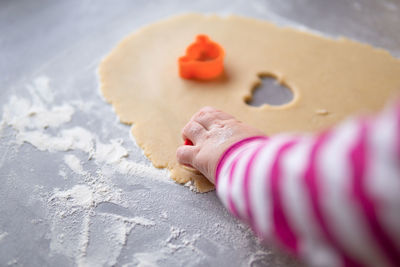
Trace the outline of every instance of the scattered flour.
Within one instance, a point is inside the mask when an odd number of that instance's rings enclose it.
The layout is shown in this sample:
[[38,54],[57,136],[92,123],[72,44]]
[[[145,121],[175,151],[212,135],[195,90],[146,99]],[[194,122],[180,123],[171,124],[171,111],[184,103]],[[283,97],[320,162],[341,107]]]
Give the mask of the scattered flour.
[[94,238],[103,240],[103,242],[92,247],[90,243],[85,251],[84,257],[80,257],[78,260],[78,266],[112,266],[116,264],[118,257],[123,246],[126,244],[127,238],[133,229],[137,226],[150,227],[155,225],[155,222],[142,217],[124,217],[119,215],[104,213],[99,213],[94,221],[92,222],[97,229],[102,229],[101,232],[94,231],[90,233]]
[[[71,125],[71,121],[80,109],[78,100],[58,105],[53,104],[54,98],[48,78],[40,77],[29,86],[30,98],[12,96],[4,106],[0,128],[11,128],[15,135],[14,144],[19,145],[27,143],[40,151],[64,153],[63,161],[57,174],[67,181],[75,181],[73,185],[63,188],[49,189],[43,186],[35,186],[33,193],[41,199],[47,208],[44,222],[51,227],[46,237],[50,240],[50,257],[60,254],[72,259],[77,266],[112,266],[116,264],[130,234],[134,240],[135,231],[141,231],[148,228],[156,228],[156,221],[138,216],[123,216],[98,210],[99,203],[111,203],[123,208],[128,207],[129,202],[123,191],[114,184],[112,178],[116,173],[123,174],[129,178],[154,179],[168,183],[172,183],[171,179],[166,179],[167,172],[158,170],[147,163],[140,163],[130,160],[128,151],[123,145],[122,139],[113,139],[104,143],[97,134],[84,127]],[[195,246],[201,234],[189,234],[183,229],[171,226],[169,237],[160,240],[158,249],[154,251],[142,251],[131,256],[131,263],[124,266],[156,266],[164,260],[171,260],[171,254],[178,253],[203,256],[208,254]],[[168,212],[162,211],[158,217],[164,222],[168,219]],[[229,229],[215,226],[215,233],[221,235],[220,231],[229,232]],[[191,191],[197,191],[192,182],[185,184]],[[42,223],[41,219],[34,219],[32,223]],[[0,241],[6,237],[7,233],[1,233]],[[86,169],[94,166],[96,170]],[[244,242],[232,242],[239,245]]]
[[67,174],[64,170],[60,169],[58,173],[61,177],[63,177],[64,180],[68,179],[67,178]]
[[40,76],[33,80],[32,85],[28,84],[27,86],[28,90],[31,94],[33,99],[36,100],[39,98],[44,101],[48,103],[49,103],[53,102],[54,98],[54,94],[51,89],[49,85],[50,85],[50,79],[46,76]]
[[250,255],[248,262],[248,266],[252,267],[269,265],[267,260],[271,253],[270,251],[266,252],[266,251],[259,250],[261,251],[256,251],[256,252]]
[[[46,117],[40,121],[50,123],[35,123],[29,117],[29,112],[24,112],[23,108],[20,113],[16,114],[12,113],[17,109],[12,108],[14,103],[10,102],[4,108],[2,124],[12,127],[16,130],[16,144],[28,143],[32,145],[40,151],[59,152],[63,152],[75,150],[84,152],[88,154],[88,159],[94,158],[98,165],[107,164],[113,167],[114,170],[122,174],[133,175],[144,177],[152,177],[160,181],[171,182],[169,179],[165,179],[167,172],[157,170],[149,164],[140,164],[127,159],[129,153],[122,145],[122,139],[113,139],[108,143],[102,143],[96,135],[84,128],[77,126],[60,130],[54,135],[47,133],[43,124],[52,128],[56,128],[62,125],[54,122]],[[41,114],[52,114],[52,110],[59,110],[56,107],[51,110],[46,110]],[[17,103],[26,102],[24,99],[19,99],[12,97]],[[66,123],[72,118],[68,114],[68,119],[62,123]],[[30,107],[25,110],[30,110],[35,108]],[[13,112],[8,111],[13,110]]]
[[17,144],[29,143],[39,150],[52,152],[61,151],[80,150],[89,154],[89,158],[94,151],[93,137],[91,133],[87,130],[81,127],[74,127],[62,130],[55,136],[51,135],[39,130],[29,131],[23,131],[18,133],[16,137]]
[[[139,163],[129,160],[129,153],[123,146],[122,140],[114,139],[109,142],[101,142],[98,136],[87,128],[72,126],[70,123],[77,110],[87,112],[91,110],[93,105],[79,100],[73,100],[56,105],[54,102],[56,94],[52,89],[50,79],[45,76],[40,76],[27,86],[30,95],[26,97],[12,96],[3,108],[0,133],[5,126],[14,129],[16,145],[28,143],[40,151],[57,152],[65,152],[64,162],[81,179],[80,184],[64,189],[55,189],[50,195],[42,188],[40,194],[47,202],[48,212],[46,220],[32,219],[33,224],[45,222],[50,224],[50,231],[48,235],[50,242],[50,253],[61,254],[75,260],[77,266],[94,266],[115,265],[130,234],[134,235],[134,231],[156,226],[156,222],[142,217],[128,217],[107,213],[96,212],[96,207],[102,202],[111,202],[121,206],[125,205],[122,191],[114,186],[109,179],[115,172],[129,176],[152,178],[168,183],[173,181],[166,179],[166,173],[155,169],[151,165]],[[189,249],[200,253],[193,244],[200,238],[199,234],[190,235],[183,229],[171,227],[169,236],[161,242],[162,249],[132,254],[132,262],[122,266],[155,267],[162,260],[168,258],[178,250]],[[288,25],[301,30],[327,36],[326,34],[312,30],[271,12],[265,1],[257,0],[250,3],[265,17],[284,25]],[[213,235],[225,235],[234,231],[236,226],[214,223],[210,229]],[[269,256],[268,252],[260,250],[249,256],[248,266],[257,266]],[[100,169],[97,173],[92,173],[84,169],[87,165],[74,155],[83,154]],[[243,236],[238,237],[232,236],[231,249],[238,250],[248,245],[248,240]],[[388,1],[384,3],[390,11],[398,9]],[[66,170],[60,169],[58,174],[65,179],[68,175]],[[5,240],[9,233],[3,231],[0,235],[0,242]],[[168,218],[168,212],[164,211],[159,215],[163,220]],[[18,259],[12,259],[6,265],[18,265]],[[191,191],[196,190],[192,182],[185,184]]]
[[[191,251],[195,251],[196,253],[201,254],[201,251],[194,247],[194,244],[200,236],[198,233],[188,238],[186,231],[182,229],[175,227],[171,227],[169,237],[163,242],[165,246],[160,249],[155,251],[150,251],[135,253],[132,258],[132,262],[122,265],[124,267],[153,267],[162,266],[161,261],[165,260],[171,257],[171,255],[179,250],[187,249]],[[195,261],[195,259],[192,260]]]
[[111,141],[110,139],[110,144],[96,143],[96,150],[94,156],[97,161],[101,163],[106,163],[110,164],[115,163],[128,156],[128,152],[122,145],[123,140],[121,139],[112,139]]
[[[106,164],[111,166],[113,170],[123,174],[145,177],[152,177],[160,181],[171,182],[169,179],[165,179],[166,171],[157,170],[149,164],[140,164],[128,159],[129,153],[122,145],[122,139],[113,139],[108,143],[102,143],[97,135],[82,127],[76,126],[68,128],[66,124],[70,121],[75,111],[73,106],[65,103],[58,106],[50,105],[54,96],[49,87],[49,79],[43,76],[36,79],[33,84],[28,86],[31,97],[30,99],[14,96],[11,97],[8,103],[4,106],[2,120],[0,126],[4,127],[7,126],[13,128],[16,132],[16,143],[20,145],[24,143],[29,143],[39,150],[44,151],[55,152],[80,151],[88,154],[88,159],[94,159],[99,166]],[[65,158],[66,164],[70,167],[77,167],[76,162],[71,162],[72,158]],[[57,131],[54,134],[48,133],[47,128]],[[59,126],[63,126],[61,130]],[[76,171],[79,169],[72,169]]]
[[0,241],[1,243],[3,239],[7,236],[8,236],[8,232],[4,232],[0,233]]
[[160,218],[164,219],[168,219],[168,215],[167,210],[166,212],[165,210],[161,212],[159,216]]
[[171,232],[170,235],[166,241],[166,243],[171,243],[172,240],[176,240],[177,239],[184,233],[185,233],[185,230],[174,227],[171,227],[170,232]]
[[[114,172],[137,177],[147,178],[151,177],[160,181],[170,182],[166,177],[166,172],[158,171],[149,164],[141,164],[128,159],[129,153],[123,146],[122,139],[113,139],[106,143],[100,141],[98,136],[85,128],[69,124],[76,112],[75,108],[87,110],[88,106],[79,101],[71,101],[58,105],[54,105],[55,94],[51,88],[49,79],[42,75],[26,86],[31,97],[24,97],[12,96],[4,106],[0,128],[10,127],[15,131],[15,144],[21,145],[27,142],[40,151],[57,152],[65,152],[64,162],[78,177],[79,183],[68,189],[61,189],[57,188],[49,195],[43,192],[43,188],[38,188],[40,198],[45,199],[49,209],[47,216],[50,221],[50,231],[49,236],[51,254],[62,254],[73,259],[78,266],[91,266],[114,265],[130,233],[135,226],[150,227],[155,225],[154,221],[141,217],[125,217],[113,214],[103,213],[96,213],[95,209],[100,203],[110,202],[123,207],[127,205],[122,195],[122,189],[116,188],[110,179]],[[87,160],[98,166],[98,170],[94,173],[86,171],[81,159],[77,157],[75,153],[83,153],[87,155]],[[103,238],[104,242],[96,242],[96,249],[93,249],[93,243],[89,240]],[[58,174],[66,180],[67,174],[65,169],[60,169]],[[0,241],[6,237],[7,233],[1,233]],[[101,228],[101,234],[95,231]]]
[[189,190],[191,190],[193,192],[199,193],[199,192],[196,186],[195,186],[193,181],[191,180],[189,181],[188,182],[184,184],[184,186],[189,188]]
[[170,235],[165,241],[165,245],[167,249],[163,252],[174,253],[179,250],[184,249],[189,249],[198,253],[201,254],[202,252],[197,249],[194,245],[196,241],[200,236],[200,234],[195,234],[191,236],[187,236],[186,230],[177,228],[178,227],[171,227],[170,230]]
[[[146,218],[137,216],[133,217],[128,217],[107,213],[95,213],[95,208],[104,198],[101,194],[101,190],[94,190],[86,185],[75,185],[73,188],[65,191],[55,190],[53,195],[49,199],[50,206],[55,209],[51,212],[52,220],[50,239],[51,239],[50,248],[53,253],[60,253],[75,259],[78,266],[101,266],[105,265],[110,266],[114,265],[130,233],[136,226],[151,227],[155,225],[155,222]],[[94,242],[95,246],[90,240],[101,240],[101,242]]]
[[66,202],[68,202],[70,207],[75,207],[77,206],[85,208],[91,207],[94,204],[93,193],[88,186],[84,185],[75,185],[74,187],[66,191],[60,191],[57,189],[53,196],[48,200],[51,201],[55,198],[64,200]]
[[[155,267],[160,266],[156,263],[160,260],[163,259],[165,259],[165,255],[159,252],[155,252],[151,253],[135,253],[133,256],[136,263],[134,266],[139,267]],[[124,266],[127,267],[129,266]]]
[[47,108],[46,107],[43,102],[35,103],[29,99],[12,96],[10,99],[8,104],[3,108],[3,120],[2,122],[12,127],[19,132],[23,132],[27,129],[37,129],[35,128],[44,129],[50,127],[58,127],[63,124],[70,121],[75,111],[73,107],[67,104],[61,104],[63,105]]
[[89,243],[90,233],[90,223],[91,225],[90,217],[87,215],[85,215],[83,219],[82,225],[80,238],[78,248],[79,246],[79,253],[76,257],[78,265],[82,265],[83,264],[79,264],[86,255],[87,257],[87,251]]
[[64,156],[64,161],[70,169],[74,172],[78,174],[83,175],[87,174],[83,169],[80,159],[74,155],[70,154],[68,154]]

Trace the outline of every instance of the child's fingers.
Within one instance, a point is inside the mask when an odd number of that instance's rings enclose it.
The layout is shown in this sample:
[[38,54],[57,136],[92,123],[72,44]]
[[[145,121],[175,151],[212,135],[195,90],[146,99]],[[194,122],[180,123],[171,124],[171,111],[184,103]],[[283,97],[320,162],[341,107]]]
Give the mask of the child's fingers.
[[192,144],[196,144],[201,138],[203,138],[206,133],[206,129],[201,125],[197,122],[192,120],[183,128],[182,132],[182,136],[184,140],[187,139],[191,140],[194,143]]
[[187,146],[180,146],[177,150],[176,155],[179,163],[185,165],[193,166],[193,161],[197,153],[197,147],[193,146],[189,146],[185,145]]
[[225,120],[234,118],[230,115],[211,107],[203,107],[202,109],[193,116],[193,120],[196,121],[203,126],[208,130],[212,127],[215,122],[219,120]]

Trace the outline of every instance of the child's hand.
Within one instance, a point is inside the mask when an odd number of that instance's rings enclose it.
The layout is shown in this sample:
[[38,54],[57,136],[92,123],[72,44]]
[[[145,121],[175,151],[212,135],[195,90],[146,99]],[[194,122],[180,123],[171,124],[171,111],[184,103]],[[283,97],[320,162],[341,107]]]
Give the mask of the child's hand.
[[210,107],[204,107],[191,118],[187,125],[183,128],[182,133],[183,140],[189,139],[193,142],[193,146],[187,145],[180,146],[177,151],[178,162],[185,165],[191,166],[199,171],[213,183],[215,179],[215,170],[219,160],[225,150],[235,143],[243,139],[254,136],[263,136],[265,134],[258,130],[242,123],[230,115]]

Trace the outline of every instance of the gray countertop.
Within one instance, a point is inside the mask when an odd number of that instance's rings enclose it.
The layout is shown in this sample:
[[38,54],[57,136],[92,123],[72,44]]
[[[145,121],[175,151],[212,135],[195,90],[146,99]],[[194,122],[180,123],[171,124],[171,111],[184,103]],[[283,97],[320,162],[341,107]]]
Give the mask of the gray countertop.
[[245,15],[272,21],[278,25],[294,27],[335,38],[343,36],[389,50],[395,57],[400,57],[400,1],[298,0],[174,1],[141,0],[133,1],[55,1],[51,0],[21,1],[2,0],[0,5],[0,108],[2,112],[0,138],[0,266],[8,266],[250,266],[301,266],[296,261],[262,246],[249,229],[231,217],[218,200],[214,192],[203,194],[195,194],[191,185],[181,186],[171,181],[166,171],[153,168],[129,134],[129,126],[120,124],[111,106],[104,102],[99,92],[96,70],[101,59],[125,36],[142,26],[175,14],[190,12]]

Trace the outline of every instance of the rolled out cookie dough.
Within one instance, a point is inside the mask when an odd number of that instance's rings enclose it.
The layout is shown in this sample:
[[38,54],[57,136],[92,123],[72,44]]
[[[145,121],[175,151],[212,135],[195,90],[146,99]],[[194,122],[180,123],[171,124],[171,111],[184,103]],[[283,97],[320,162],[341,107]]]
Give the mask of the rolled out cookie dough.
[[[386,51],[342,38],[334,40],[289,28],[282,28],[268,22],[235,16],[226,17],[208,16],[197,14],[188,14],[171,18],[145,27],[125,38],[102,62],[99,68],[102,92],[107,101],[111,102],[122,123],[133,124],[132,133],[140,147],[157,168],[169,168],[173,179],[180,183],[185,183],[192,179],[201,192],[209,191],[214,187],[202,176],[180,166],[176,159],[176,148],[183,143],[181,136],[181,129],[195,112],[205,105],[213,106],[235,116],[239,119],[264,131],[268,135],[286,131],[305,132],[315,131],[328,127],[352,114],[364,111],[379,111],[387,101],[400,90],[400,60],[394,58]],[[177,58],[183,55],[187,46],[194,41],[195,35],[204,33],[224,47],[226,54],[224,75],[217,80],[209,82],[202,82],[181,79],[178,74]],[[288,104],[279,107],[266,105],[257,108],[249,106],[244,102],[251,97],[251,91],[259,81],[259,74],[270,75],[289,87],[294,92],[294,99]]]

